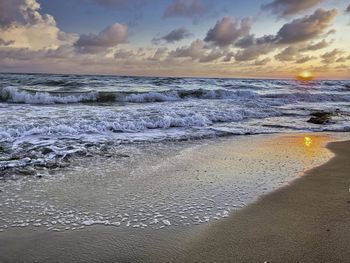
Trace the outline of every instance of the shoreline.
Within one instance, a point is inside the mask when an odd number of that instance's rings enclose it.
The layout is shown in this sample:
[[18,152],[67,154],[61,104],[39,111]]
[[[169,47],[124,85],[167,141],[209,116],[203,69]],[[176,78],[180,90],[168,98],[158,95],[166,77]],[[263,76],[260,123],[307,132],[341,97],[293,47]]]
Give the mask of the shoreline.
[[349,192],[350,180],[350,141],[330,142],[326,147],[336,155],[326,163],[305,172],[304,176],[284,187],[262,197],[258,201],[239,211],[229,218],[211,226],[190,242],[189,248],[178,262],[325,262],[348,262],[350,258],[350,228],[349,224],[350,212],[350,196]]
[[[267,197],[295,185],[305,177],[298,179],[303,172],[300,168],[308,169],[324,162],[333,156],[324,146],[326,142],[347,138],[348,134],[297,134],[269,135],[217,140],[175,151],[176,147],[162,148],[150,151],[146,159],[136,159],[128,165],[132,168],[133,175],[128,178],[120,178],[116,181],[116,171],[110,174],[96,175],[93,170],[89,176],[82,171],[68,174],[62,180],[54,178],[39,188],[47,191],[46,196],[52,199],[54,194],[64,204],[101,208],[106,205],[99,201],[113,204],[112,209],[118,208],[118,198],[112,196],[109,187],[126,180],[132,180],[124,186],[126,193],[134,191],[139,193],[143,188],[151,190],[139,195],[144,198],[151,194],[164,195],[165,209],[154,210],[166,215],[165,219],[171,220],[171,226],[157,230],[150,226],[143,229],[123,226],[119,227],[96,225],[77,231],[48,231],[43,228],[18,228],[6,229],[0,236],[0,261],[9,262],[19,262],[25,258],[27,262],[71,262],[72,257],[78,262],[207,262],[202,259],[198,260],[197,255],[204,255],[209,262],[232,262],[226,258],[224,251],[231,252],[232,246],[227,247],[220,240],[231,237],[223,225],[245,212]],[[209,223],[203,224],[196,220],[198,214],[201,219],[205,218],[199,208],[192,212],[184,211],[186,216],[195,213],[188,220],[195,224],[187,225],[173,219],[182,214],[171,216],[168,209],[173,204],[173,210],[193,207],[192,201],[197,200],[197,206],[204,202],[197,199],[205,194],[212,198],[207,191],[217,194],[214,210]],[[220,220],[214,219],[215,213],[224,211],[219,207],[227,202],[231,205],[238,201],[244,203],[248,201],[246,207],[237,209],[229,217],[223,216]],[[104,173],[116,168],[115,164],[110,164],[111,160],[107,160],[103,163],[95,163],[85,169],[104,167]],[[215,244],[223,249],[215,248],[214,258],[206,255]],[[312,146],[305,145],[305,140],[310,135],[312,139]],[[166,148],[169,155],[165,158],[159,159]],[[167,191],[177,193],[168,200]],[[215,235],[216,231],[220,232],[223,228],[225,234]],[[38,185],[34,184],[30,191],[37,190]],[[266,210],[270,212],[275,210],[266,206]],[[219,240],[207,241],[216,236]],[[251,261],[265,262],[260,259]],[[134,162],[140,164],[134,168]],[[256,202],[255,196],[261,196]],[[233,262],[251,262],[238,260]],[[210,248],[203,247],[210,243]],[[137,199],[130,204],[138,203]],[[58,209],[57,216],[62,213]],[[117,216],[112,213],[108,217]],[[79,202],[84,197],[84,203]],[[60,210],[65,211],[64,205]],[[227,228],[232,230],[231,224]],[[244,219],[248,224],[249,220]]]

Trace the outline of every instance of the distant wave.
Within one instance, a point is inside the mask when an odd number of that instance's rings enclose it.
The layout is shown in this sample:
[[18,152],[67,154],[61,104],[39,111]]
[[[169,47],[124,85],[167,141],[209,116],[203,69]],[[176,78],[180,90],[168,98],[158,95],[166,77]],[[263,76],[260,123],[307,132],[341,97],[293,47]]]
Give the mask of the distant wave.
[[7,87],[0,90],[0,101],[14,103],[37,104],[59,104],[103,102],[120,102],[141,103],[164,102],[179,101],[189,99],[217,100],[224,99],[238,99],[242,100],[255,99],[274,99],[276,103],[291,103],[299,101],[304,102],[350,102],[350,92],[319,93],[299,92],[260,94],[256,92],[247,90],[228,90],[224,89],[210,90],[201,89],[189,90],[180,90],[151,92],[101,92],[94,91],[84,92],[44,92],[26,89],[19,89],[15,87]]
[[176,101],[187,99],[236,99],[234,98],[246,99],[258,97],[258,94],[252,91],[244,90],[240,90],[232,91],[220,89],[218,90],[206,90],[202,89],[190,90],[179,90],[159,92],[99,92],[95,91],[85,92],[44,92],[26,89],[19,89],[15,87],[7,87],[0,90],[0,100],[4,102],[34,104],[64,104],[84,102],[122,102],[145,103],[155,102]]

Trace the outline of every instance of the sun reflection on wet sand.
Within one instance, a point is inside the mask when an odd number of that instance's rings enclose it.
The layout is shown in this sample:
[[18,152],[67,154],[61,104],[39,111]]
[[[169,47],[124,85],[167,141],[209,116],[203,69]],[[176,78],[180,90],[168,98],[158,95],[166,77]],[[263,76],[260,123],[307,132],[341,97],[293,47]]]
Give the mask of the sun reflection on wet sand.
[[301,153],[305,155],[312,156],[317,156],[321,154],[321,152],[323,152],[326,145],[331,139],[329,136],[325,135],[312,135],[306,134],[300,137],[296,137],[294,140],[295,147],[300,148]]
[[283,135],[279,136],[276,143],[276,136],[272,141],[268,140],[263,142],[264,147],[271,148],[271,155],[275,158],[280,159],[281,167],[287,165],[285,158],[286,156],[289,163],[299,162],[303,163],[304,171],[312,168],[316,166],[320,165],[328,160],[332,157],[332,153],[325,148],[326,144],[331,141],[332,137],[325,134],[311,134],[305,133],[307,134]]
[[307,147],[311,147],[313,143],[313,141],[311,137],[306,136],[305,138],[304,136],[304,145]]

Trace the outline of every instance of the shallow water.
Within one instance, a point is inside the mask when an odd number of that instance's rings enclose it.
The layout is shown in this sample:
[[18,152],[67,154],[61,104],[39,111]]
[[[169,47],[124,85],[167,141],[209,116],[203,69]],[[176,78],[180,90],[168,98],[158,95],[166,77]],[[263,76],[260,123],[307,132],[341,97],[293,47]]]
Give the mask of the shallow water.
[[17,227],[44,228],[50,231],[73,231],[97,224],[121,228],[144,228],[161,229],[171,227],[197,225],[218,220],[256,200],[260,196],[292,181],[305,170],[328,160],[332,154],[322,147],[327,142],[345,134],[315,134],[250,136],[216,140],[207,140],[200,142],[177,142],[131,145],[125,146],[109,158],[103,157],[75,158],[70,167],[44,174],[40,178],[32,177],[0,183],[0,232]]
[[287,184],[303,175],[303,171],[326,161],[333,155],[323,147],[329,141],[349,139],[349,134],[344,133],[300,134],[245,136],[195,142],[174,142],[132,145],[125,146],[109,158],[74,158],[71,166],[53,172],[40,178],[25,178],[0,184],[0,256],[0,260],[10,261],[22,259],[27,262],[69,262],[73,260],[77,262],[172,262],[186,249],[186,245],[197,232],[230,215],[237,210],[253,202],[262,195]]

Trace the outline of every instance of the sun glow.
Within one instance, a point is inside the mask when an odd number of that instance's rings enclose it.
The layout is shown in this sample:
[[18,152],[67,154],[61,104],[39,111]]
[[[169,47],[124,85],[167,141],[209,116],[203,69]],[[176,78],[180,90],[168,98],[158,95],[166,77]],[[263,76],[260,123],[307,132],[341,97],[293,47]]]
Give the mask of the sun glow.
[[310,81],[314,79],[314,77],[312,73],[308,71],[304,71],[300,73],[299,73],[297,77],[298,80],[305,81]]

